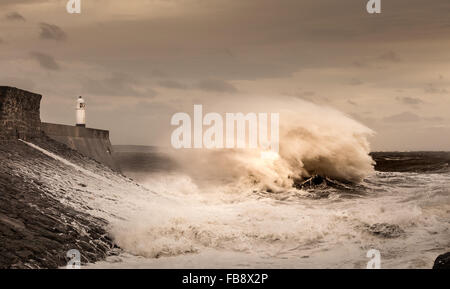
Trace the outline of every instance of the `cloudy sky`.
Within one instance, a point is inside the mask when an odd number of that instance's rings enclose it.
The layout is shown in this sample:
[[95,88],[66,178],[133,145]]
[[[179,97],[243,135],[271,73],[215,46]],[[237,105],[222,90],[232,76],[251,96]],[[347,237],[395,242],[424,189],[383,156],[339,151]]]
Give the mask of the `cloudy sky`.
[[261,95],[279,99],[301,98],[323,106],[331,106],[362,122],[377,133],[371,140],[373,150],[450,150],[450,0],[382,0],[382,14],[369,15],[365,10],[366,0],[82,0],[82,13],[78,15],[65,12],[66,0],[0,0],[0,85],[16,86],[44,95],[41,107],[43,121],[74,124],[74,101],[78,95],[84,95],[88,103],[88,126],[109,129],[113,144],[159,144],[162,130],[167,130],[171,115],[177,111],[191,111],[193,103],[206,104],[226,100],[237,102],[241,99]]

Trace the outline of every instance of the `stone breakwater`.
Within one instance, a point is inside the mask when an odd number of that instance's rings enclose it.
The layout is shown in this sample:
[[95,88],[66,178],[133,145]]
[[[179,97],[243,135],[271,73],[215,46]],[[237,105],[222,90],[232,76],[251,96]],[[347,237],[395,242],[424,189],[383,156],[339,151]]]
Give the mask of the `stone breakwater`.
[[64,144],[73,149],[117,171],[121,171],[113,157],[113,149],[109,137],[109,131],[89,128],[41,122],[41,128],[44,133],[52,139]]
[[[116,247],[106,230],[109,222],[87,201],[93,198],[91,193],[102,191],[108,200],[113,200],[109,190],[112,184],[98,181],[113,179],[117,182],[125,184],[126,188],[137,185],[113,170],[118,168],[114,165],[108,131],[44,123],[40,120],[40,107],[41,95],[12,87],[0,86],[0,268],[55,268],[66,265],[68,260],[66,256],[68,250],[75,249],[80,250],[82,263],[94,262],[102,259],[116,251]],[[97,188],[93,189],[87,185],[87,179],[96,179]]]
[[[56,193],[65,194],[65,191],[55,191],[55,183],[61,183],[60,190],[76,191],[83,187],[82,183],[77,187],[63,185],[69,179],[57,178],[60,174],[68,169],[40,152],[17,140],[0,142],[0,268],[56,268],[67,264],[66,252],[71,249],[80,250],[83,263],[94,262],[102,259],[113,252],[115,246],[105,230],[108,223],[104,220],[77,209],[70,205],[70,198],[63,201],[54,197]],[[70,149],[50,139],[45,137],[32,140],[41,146],[74,160],[86,167],[107,170],[108,169]],[[48,177],[54,180],[54,183],[48,181]],[[43,177],[50,172],[54,175]]]
[[31,92],[12,87],[4,86],[0,86],[0,140],[8,140],[19,139],[26,140],[40,137],[46,135],[55,140],[66,145],[70,148],[75,150],[119,172],[121,170],[114,161],[112,147],[109,137],[109,131],[105,130],[41,122],[40,115],[40,103],[42,96]]
[[37,94],[11,87],[0,86],[0,140],[15,139],[19,138],[26,139],[39,136],[42,134],[40,126],[41,126],[40,113],[40,103],[42,96]]

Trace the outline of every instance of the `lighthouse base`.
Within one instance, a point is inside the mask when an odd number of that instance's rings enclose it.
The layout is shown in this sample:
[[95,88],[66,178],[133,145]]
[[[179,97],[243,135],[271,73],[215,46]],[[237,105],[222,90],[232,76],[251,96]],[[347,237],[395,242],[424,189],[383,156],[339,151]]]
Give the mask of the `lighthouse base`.
[[76,126],[81,127],[86,127],[86,125],[84,124],[76,124]]

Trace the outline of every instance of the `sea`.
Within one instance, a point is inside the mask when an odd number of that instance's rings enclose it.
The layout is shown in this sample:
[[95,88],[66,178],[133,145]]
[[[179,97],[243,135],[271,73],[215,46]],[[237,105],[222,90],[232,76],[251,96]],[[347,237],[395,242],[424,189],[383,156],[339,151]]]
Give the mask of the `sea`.
[[[380,253],[380,268],[431,268],[437,255],[450,251],[450,152],[376,152],[369,155],[361,153],[361,163],[348,155],[333,155],[333,164],[329,163],[326,158],[306,157],[312,151],[307,151],[301,156],[300,174],[292,175],[296,168],[289,162],[279,165],[284,159],[260,160],[249,153],[197,152],[174,152],[170,149],[148,146],[114,146],[115,157],[126,177],[136,182],[148,192],[137,195],[130,190],[113,206],[120,206],[122,210],[115,210],[115,219],[109,229],[120,250],[103,261],[84,266],[88,268],[359,268],[366,268],[372,257],[368,251],[375,250]],[[285,156],[293,155],[284,151]]]

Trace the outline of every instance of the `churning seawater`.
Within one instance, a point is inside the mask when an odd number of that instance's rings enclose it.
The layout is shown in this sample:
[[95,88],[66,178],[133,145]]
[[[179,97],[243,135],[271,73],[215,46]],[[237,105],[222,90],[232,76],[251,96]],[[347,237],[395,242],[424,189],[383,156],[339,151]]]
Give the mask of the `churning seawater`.
[[[371,130],[344,114],[329,107],[321,107],[302,100],[281,100],[268,96],[264,101],[242,100],[230,108],[222,104],[207,106],[213,111],[222,107],[226,111],[278,112],[280,116],[280,148],[277,158],[265,159],[258,150],[231,149],[205,150],[164,150],[147,147],[116,147],[116,153],[124,174],[136,180],[147,188],[149,193],[136,193],[132,190],[118,191],[121,201],[105,209],[119,217],[109,218],[111,235],[124,252],[120,255],[111,257],[105,262],[100,262],[92,267],[195,268],[365,268],[368,261],[366,254],[371,249],[380,250],[382,268],[431,268],[436,256],[450,249],[450,213],[449,171],[415,173],[406,169],[403,173],[374,171],[367,137],[373,134]],[[329,182],[307,187],[294,188],[296,184],[315,175],[327,177]]]
[[116,242],[124,250],[121,254],[89,266],[95,268],[312,268],[365,268],[369,260],[366,256],[367,250],[376,249],[381,252],[381,268],[431,268],[436,256],[450,249],[450,174],[446,172],[433,173],[393,172],[374,172],[357,185],[330,186],[325,184],[305,189],[266,190],[253,187],[251,183],[230,183],[228,179],[221,182],[202,177],[195,171],[180,169],[175,160],[171,160],[171,155],[153,148],[138,147],[118,148],[125,174],[138,181],[159,196],[132,200],[139,203],[134,212],[129,211],[126,220],[114,223],[111,232]]

